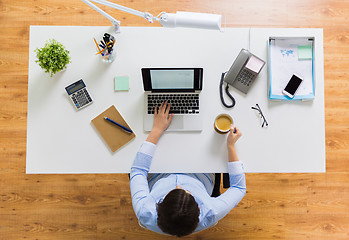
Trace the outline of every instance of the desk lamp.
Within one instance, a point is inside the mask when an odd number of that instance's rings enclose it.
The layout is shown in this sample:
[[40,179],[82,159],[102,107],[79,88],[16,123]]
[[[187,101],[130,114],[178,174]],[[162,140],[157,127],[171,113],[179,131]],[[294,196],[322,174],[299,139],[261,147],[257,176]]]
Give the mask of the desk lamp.
[[176,27],[201,28],[206,29],[221,30],[221,15],[213,14],[202,13],[184,12],[179,11],[176,13],[171,13],[161,12],[157,17],[153,17],[153,15],[147,12],[142,12],[129,8],[110,2],[103,0],[81,0],[85,3],[91,7],[110,20],[115,27],[115,31],[116,33],[120,32],[120,22],[92,3],[90,1],[98,3],[132,14],[142,17],[149,21],[151,24],[154,21],[159,21],[162,26],[165,27],[175,28]]

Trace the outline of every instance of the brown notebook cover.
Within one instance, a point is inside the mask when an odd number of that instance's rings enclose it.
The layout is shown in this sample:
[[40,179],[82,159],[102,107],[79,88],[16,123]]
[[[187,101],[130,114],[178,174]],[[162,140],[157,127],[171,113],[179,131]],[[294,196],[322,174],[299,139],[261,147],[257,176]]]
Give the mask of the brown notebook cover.
[[131,140],[137,136],[133,133],[129,133],[124,130],[118,126],[104,119],[105,116],[120,124],[132,130],[122,117],[115,107],[114,105],[106,110],[91,121],[111,150],[113,153]]

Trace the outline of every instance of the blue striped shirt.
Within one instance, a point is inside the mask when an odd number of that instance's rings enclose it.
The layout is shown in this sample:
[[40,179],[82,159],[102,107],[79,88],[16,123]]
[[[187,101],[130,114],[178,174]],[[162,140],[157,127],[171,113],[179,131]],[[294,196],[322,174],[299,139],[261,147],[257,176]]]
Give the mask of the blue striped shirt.
[[184,173],[179,174],[175,173],[169,174],[154,174],[148,183],[147,178],[153,155],[156,149],[156,145],[146,141],[142,145],[134,161],[130,174],[130,185],[133,207],[140,224],[148,229],[158,233],[165,234],[157,225],[157,215],[156,204],[165,197],[167,193],[174,189],[179,185],[185,190],[189,191],[196,201],[200,209],[199,222],[197,227],[194,232],[200,231],[215,225],[221,219],[231,211],[242,199],[246,193],[246,184],[242,161],[228,162],[228,169],[230,181],[230,188],[218,197],[211,197],[213,185],[209,174],[203,173],[190,174]]

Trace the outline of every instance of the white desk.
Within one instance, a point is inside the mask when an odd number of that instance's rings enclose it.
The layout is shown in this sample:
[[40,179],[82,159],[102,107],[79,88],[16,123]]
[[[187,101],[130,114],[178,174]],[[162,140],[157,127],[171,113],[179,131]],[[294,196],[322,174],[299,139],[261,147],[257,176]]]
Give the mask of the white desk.
[[[193,29],[176,29],[133,27],[122,27],[120,34],[116,35],[117,43],[117,59],[111,64],[104,64],[95,53],[94,38],[106,32],[112,32],[112,27],[60,27],[30,26],[28,98],[27,155],[26,173],[128,173],[137,151],[147,135],[143,130],[143,88],[140,69],[144,67],[202,67],[204,71],[204,85],[201,97],[201,113],[204,117],[203,131],[199,133],[166,133],[162,136],[152,163],[151,172],[226,172],[226,135],[219,135],[213,129],[213,122],[216,115],[223,112],[229,113],[244,135],[236,145],[239,157],[244,163],[246,172],[325,172],[324,87],[322,29],[250,29],[228,29],[223,33],[214,31]],[[316,96],[314,102],[296,103],[270,102],[267,98],[267,68],[265,67],[248,94],[244,95],[230,88],[237,102],[233,109],[225,109],[220,102],[218,87],[221,73],[228,70],[241,48],[250,48],[257,55],[266,60],[266,42],[269,35],[277,36],[281,34],[315,36],[316,48]],[[92,119],[113,104],[136,133],[136,138],[115,153],[111,152],[91,123]],[[70,52],[73,61],[64,72],[57,74],[52,78],[45,74],[35,62],[34,48],[42,47],[48,38],[53,38],[64,44]],[[64,89],[67,85],[81,78],[84,80],[94,100],[93,104],[80,111],[75,111]],[[113,77],[125,75],[130,76],[130,92],[114,92]],[[270,125],[268,129],[262,129],[256,116],[251,108],[256,102],[260,105]]]

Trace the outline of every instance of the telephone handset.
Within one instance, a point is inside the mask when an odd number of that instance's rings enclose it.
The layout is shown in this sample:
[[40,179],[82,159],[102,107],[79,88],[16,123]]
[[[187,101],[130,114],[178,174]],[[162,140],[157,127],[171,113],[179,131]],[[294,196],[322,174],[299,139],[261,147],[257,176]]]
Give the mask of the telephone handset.
[[[235,105],[235,100],[228,90],[229,86],[230,85],[237,89],[246,94],[265,64],[265,62],[251,53],[245,49],[241,49],[241,50],[228,72],[222,74],[220,85],[220,94],[222,102],[224,106],[230,108]],[[222,90],[223,85],[223,81],[227,83],[226,90],[227,95],[231,98],[233,104],[228,105],[224,102]]]

